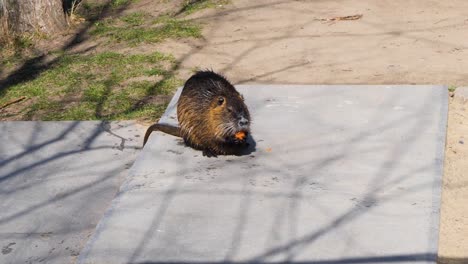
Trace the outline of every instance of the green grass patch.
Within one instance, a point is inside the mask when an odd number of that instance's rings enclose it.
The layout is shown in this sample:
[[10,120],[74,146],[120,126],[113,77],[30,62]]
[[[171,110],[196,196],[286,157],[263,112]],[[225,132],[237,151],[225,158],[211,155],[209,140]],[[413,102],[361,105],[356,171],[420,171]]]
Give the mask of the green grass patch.
[[132,2],[136,2],[139,0],[111,0],[110,3],[106,1],[106,2],[85,1],[81,3],[81,5],[85,10],[89,11],[103,9],[106,5],[111,4],[109,5],[113,8],[120,8],[128,5],[132,3]]
[[127,15],[121,18],[121,20],[131,26],[138,26],[142,25],[145,21],[145,17],[148,16],[148,15],[142,12],[136,12]]
[[110,38],[111,41],[120,42],[127,42],[131,47],[143,42],[150,43],[155,43],[160,42],[166,39],[173,38],[177,39],[191,37],[197,38],[202,36],[200,25],[188,20],[183,20],[167,17],[161,17],[153,21],[148,25],[144,25],[144,14],[140,13],[133,13],[120,19],[126,24],[122,26],[117,26],[114,20],[108,20],[95,23],[95,27],[90,33],[96,36],[104,36]]
[[28,54],[32,53],[36,39],[46,39],[45,35],[37,33],[35,34],[24,34],[20,36],[12,34],[12,35],[2,33],[0,36],[0,72],[2,66],[8,68],[12,67],[22,62],[28,58]]
[[109,2],[105,1],[84,1],[80,3],[76,10],[76,14],[87,19],[94,18],[99,18],[104,10],[112,12],[117,11],[120,9],[124,8],[130,4],[139,0],[113,0]]
[[114,116],[114,119],[118,120],[127,119],[125,120],[134,119],[148,119],[148,117],[160,117],[164,112],[167,107],[167,104],[159,104],[154,106],[152,105],[145,105],[139,108],[129,112],[127,112]]
[[182,9],[182,13],[187,14],[185,15],[191,14],[197,11],[208,8],[215,8],[229,3],[229,0],[185,0]]
[[[29,72],[17,78],[26,80],[30,76],[35,76],[32,80],[23,82],[0,90],[0,105],[24,96],[28,99],[7,107],[5,111],[0,112],[0,118],[10,118],[28,120],[92,120],[99,119],[158,118],[164,111],[167,99],[177,86],[182,85],[182,81],[175,76],[174,71],[177,67],[177,61],[170,55],[155,53],[143,55],[126,55],[114,52],[105,52],[93,55],[71,55],[61,51],[50,51],[49,56],[59,58],[51,67],[39,73]],[[141,43],[158,43],[167,39],[194,38],[202,37],[201,26],[192,20],[184,19],[174,15],[166,15],[155,18],[149,13],[137,12],[120,15],[126,6],[139,0],[111,0],[109,1],[83,1],[76,10],[77,14],[89,21],[95,21],[90,33],[96,38],[103,38],[111,42],[120,42],[132,47]],[[184,1],[182,16],[206,8],[211,8],[226,4],[227,0]],[[26,60],[21,52],[10,53],[9,58],[3,56],[4,68],[0,70],[0,74],[4,75]],[[32,49],[35,39],[24,38],[13,44],[20,50]],[[0,40],[0,49],[4,46]]]
[[[34,80],[10,87],[0,95],[0,105],[21,96],[27,96],[29,104],[22,112],[24,116],[20,119],[63,120],[121,119],[138,117],[151,113],[152,118],[158,117],[162,113],[160,107],[153,104],[147,99],[156,96],[171,94],[177,86],[182,84],[181,80],[177,79],[172,71],[175,67],[177,61],[171,56],[156,52],[148,55],[127,55],[111,52],[106,52],[98,54],[85,56],[79,55],[62,55],[53,67],[41,73]],[[138,80],[143,77],[144,81]]]
[[106,5],[105,3],[98,3],[90,2],[86,1],[81,3],[80,6],[77,11],[77,14],[88,19],[98,17],[101,15]]
[[138,0],[112,0],[111,3],[112,7],[117,8],[118,8],[128,5],[133,2],[135,2]]

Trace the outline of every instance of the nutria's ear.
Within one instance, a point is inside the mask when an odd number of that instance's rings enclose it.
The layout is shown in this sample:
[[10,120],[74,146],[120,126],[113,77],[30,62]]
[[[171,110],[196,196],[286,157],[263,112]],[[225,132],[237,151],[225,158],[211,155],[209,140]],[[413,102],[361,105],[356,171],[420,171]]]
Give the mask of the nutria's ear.
[[240,99],[243,101],[244,101],[244,96],[241,94],[239,94]]
[[220,106],[224,104],[225,102],[225,98],[223,96],[219,96],[221,97],[218,97],[217,102],[218,105]]

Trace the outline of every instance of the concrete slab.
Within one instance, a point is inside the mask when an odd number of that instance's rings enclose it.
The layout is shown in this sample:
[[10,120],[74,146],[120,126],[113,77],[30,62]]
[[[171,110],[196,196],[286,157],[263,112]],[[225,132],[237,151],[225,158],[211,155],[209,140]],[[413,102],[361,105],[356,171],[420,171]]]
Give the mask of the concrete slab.
[[[132,168],[118,195],[78,259],[78,263],[343,263],[434,263],[437,255],[439,205],[447,118],[448,96],[447,87],[435,86],[315,86],[283,85],[271,86],[237,86],[245,97],[253,118],[253,147],[251,155],[204,158],[200,152],[183,146],[180,139],[160,133],[154,133]],[[175,122],[175,98],[162,121]]]
[[0,208],[0,263],[5,264],[32,263],[55,263],[59,264],[74,263],[80,251],[115,195],[141,147],[144,127],[133,122],[96,122],[0,122]]

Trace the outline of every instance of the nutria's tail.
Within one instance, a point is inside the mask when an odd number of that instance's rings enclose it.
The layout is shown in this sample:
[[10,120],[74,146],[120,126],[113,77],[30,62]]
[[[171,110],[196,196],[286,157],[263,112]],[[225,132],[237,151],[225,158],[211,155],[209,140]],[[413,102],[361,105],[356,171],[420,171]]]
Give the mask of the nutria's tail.
[[181,137],[180,133],[180,129],[179,127],[163,123],[158,123],[151,125],[147,130],[144,137],[144,141],[143,146],[145,145],[150,135],[153,131],[160,131],[177,137]]

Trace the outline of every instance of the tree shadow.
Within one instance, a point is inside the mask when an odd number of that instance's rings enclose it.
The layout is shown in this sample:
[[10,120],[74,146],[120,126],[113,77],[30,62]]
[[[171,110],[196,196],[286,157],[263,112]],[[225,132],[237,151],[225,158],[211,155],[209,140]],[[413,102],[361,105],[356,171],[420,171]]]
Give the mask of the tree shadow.
[[73,11],[72,8],[78,5],[83,1],[81,0],[62,0],[62,6],[65,14],[69,14]]
[[207,0],[188,0],[190,1],[186,1],[182,7],[175,13],[175,16],[177,16],[182,14],[186,12],[194,5],[200,4],[201,3],[209,1]]

